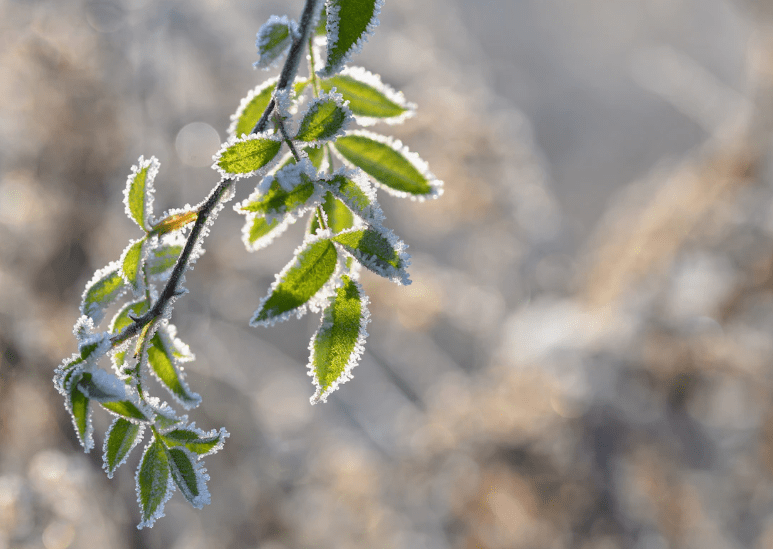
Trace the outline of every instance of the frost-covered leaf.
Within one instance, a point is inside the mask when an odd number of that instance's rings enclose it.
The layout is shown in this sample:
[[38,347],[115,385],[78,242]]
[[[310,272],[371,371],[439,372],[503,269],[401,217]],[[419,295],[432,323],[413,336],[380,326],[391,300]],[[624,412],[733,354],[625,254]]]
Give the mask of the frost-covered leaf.
[[103,319],[106,307],[107,308],[124,294],[128,287],[120,273],[120,262],[113,262],[104,268],[97,271],[87,285],[83,294],[80,310],[82,314],[90,317],[96,325]]
[[135,296],[139,295],[145,288],[143,265],[147,255],[147,246],[145,246],[147,240],[145,237],[131,242],[123,252],[120,260],[121,268],[120,272],[124,280],[131,288]]
[[261,133],[230,140],[224,146],[214,157],[215,161],[212,168],[220,172],[223,177],[241,178],[256,175],[261,175],[270,168],[272,163],[276,158],[281,147],[280,137],[271,133]]
[[89,373],[85,373],[79,384],[79,389],[90,399],[103,404],[122,400],[126,398],[125,384],[113,374],[100,369],[96,369]]
[[268,69],[277,63],[279,59],[287,53],[298,33],[297,25],[295,21],[290,20],[285,16],[279,17],[273,14],[269,19],[260,29],[257,35],[256,44],[260,58],[258,62],[254,63],[255,68]]
[[85,378],[90,378],[91,374],[79,370],[71,373],[65,381],[65,386],[67,390],[66,402],[66,407],[72,418],[74,427],[80,443],[85,452],[89,452],[94,446],[93,435],[93,425],[91,419],[91,408],[89,404],[89,399],[79,388],[80,382]]
[[237,206],[237,210],[241,213],[253,213],[272,218],[292,214],[296,218],[305,211],[316,206],[321,198],[312,178],[316,177],[315,171],[309,160],[305,160],[299,164],[291,164],[281,169],[273,176],[267,176],[257,190],[246,200]]
[[289,217],[281,218],[274,218],[269,221],[266,218],[256,214],[248,215],[242,231],[242,239],[248,251],[256,251],[270,245],[274,239],[283,233],[295,219]]
[[146,526],[152,526],[157,519],[163,516],[163,507],[173,493],[174,485],[171,475],[168,455],[163,443],[154,437],[146,447],[136,475],[136,485],[142,520],[138,526],[140,529]]
[[328,306],[324,310],[320,327],[313,337],[310,346],[311,353],[309,366],[310,372],[317,389],[311,400],[312,405],[322,401],[340,385],[351,379],[351,370],[358,362],[362,354],[364,342],[367,335],[365,329],[370,316],[367,307],[368,300],[359,284],[347,276],[342,276],[343,285],[337,289]]
[[109,411],[119,416],[130,420],[134,420],[140,422],[147,422],[152,419],[135,403],[129,400],[121,400],[123,401],[109,402],[102,402],[101,405]]
[[175,265],[184,247],[185,239],[181,233],[174,233],[176,234],[165,235],[161,243],[152,249],[148,256],[146,266],[146,271],[148,275],[158,277],[163,279],[167,277]]
[[[325,159],[324,148],[318,147],[307,146],[302,149],[301,157],[306,156],[317,171],[322,171],[325,164]],[[289,165],[296,164],[296,160],[289,152],[286,157],[279,163],[278,169],[281,169]]]
[[163,236],[173,232],[181,230],[190,224],[195,222],[198,216],[198,212],[188,209],[181,209],[168,212],[157,222],[153,224],[153,227],[149,234],[156,236]]
[[367,35],[372,34],[379,23],[378,17],[384,0],[328,0],[326,4],[327,16],[326,26],[327,38],[327,57],[325,67],[317,73],[323,77],[329,77],[337,72],[351,59],[352,55],[359,52],[367,39]]
[[119,417],[115,419],[106,432],[103,447],[103,467],[107,474],[108,478],[112,478],[116,469],[125,462],[132,449],[142,440],[144,432],[144,424],[137,423],[133,423],[123,418]]
[[115,315],[110,324],[109,330],[111,334],[116,334],[134,322],[131,316],[139,317],[147,311],[149,307],[148,302],[144,299],[126,304]]
[[416,106],[406,101],[402,93],[396,91],[382,82],[378,75],[373,74],[361,67],[345,67],[340,74],[321,80],[321,88],[325,91],[330,91],[333,87],[346,101],[358,124],[365,126],[371,125],[381,121],[391,124],[399,123],[414,115]]
[[146,160],[141,155],[137,165],[132,167],[132,172],[128,177],[124,195],[124,201],[127,215],[138,224],[140,228],[147,232],[152,230],[151,224],[153,195],[153,182],[158,172],[160,165],[155,157]]
[[371,226],[364,229],[353,229],[332,237],[333,241],[339,244],[365,267],[374,272],[399,284],[411,284],[406,269],[409,263],[409,257],[405,250],[406,246],[390,231],[382,227]]
[[[334,196],[331,192],[327,192],[322,207],[323,213],[325,217],[325,223],[332,233],[338,233],[353,226],[354,218],[352,213],[346,205]],[[309,233],[314,234],[320,229],[319,219],[318,215],[312,215],[311,221],[309,225]]]
[[269,326],[279,321],[285,320],[294,314],[299,317],[304,314],[309,306],[313,309],[319,308],[316,301],[312,300],[331,278],[336,270],[337,254],[335,247],[323,231],[314,236],[308,237],[305,243],[297,249],[293,260],[278,274],[267,295],[261,302],[250,322],[253,326]]
[[205,505],[210,504],[210,495],[207,488],[206,483],[209,479],[203,466],[196,458],[194,454],[183,447],[172,447],[167,450],[169,456],[169,460],[172,476],[177,486],[185,498],[191,503],[194,508],[201,509]]
[[[267,80],[249,92],[247,96],[243,98],[236,112],[231,117],[231,123],[228,129],[229,138],[235,138],[249,135],[255,127],[266,109],[273,96],[278,78],[272,78]],[[296,96],[300,95],[309,82],[307,79],[297,79],[293,86],[294,90]]]
[[110,350],[112,346],[109,333],[105,332],[94,333],[88,330],[84,330],[78,333],[79,326],[84,319],[91,323],[90,317],[82,317],[76,325],[76,336],[78,340],[78,349],[81,358],[89,364],[93,365]]
[[195,427],[195,424],[191,424],[188,428],[176,428],[161,435],[166,445],[170,447],[183,447],[199,456],[199,458],[209,455],[218,451],[223,447],[225,439],[230,434],[222,428],[219,431],[213,430],[209,432],[205,432]]
[[231,124],[228,129],[229,137],[233,138],[249,135],[261,117],[271,100],[278,78],[271,78],[250,91],[248,95],[242,100],[240,105],[235,114],[231,116]]
[[384,215],[377,201],[375,191],[367,178],[361,170],[352,171],[341,169],[325,177],[324,184],[335,197],[346,205],[355,214],[368,223],[379,223],[384,220]]
[[321,95],[318,99],[313,100],[302,115],[298,131],[293,139],[302,142],[319,144],[329,141],[345,134],[344,130],[353,119],[351,110],[345,104],[341,94],[332,92]]
[[414,153],[410,152],[399,140],[395,140],[371,132],[357,131],[340,138],[334,144],[336,151],[351,165],[358,167],[371,176],[379,186],[396,196],[408,196],[418,199],[434,198],[442,194],[442,183],[429,170],[425,162]]
[[176,333],[175,326],[168,325],[159,328],[152,338],[147,349],[147,357],[151,370],[160,383],[168,390],[175,400],[188,410],[196,406],[201,402],[201,397],[190,390],[180,366],[182,362],[193,360],[193,356],[187,346],[175,337]]

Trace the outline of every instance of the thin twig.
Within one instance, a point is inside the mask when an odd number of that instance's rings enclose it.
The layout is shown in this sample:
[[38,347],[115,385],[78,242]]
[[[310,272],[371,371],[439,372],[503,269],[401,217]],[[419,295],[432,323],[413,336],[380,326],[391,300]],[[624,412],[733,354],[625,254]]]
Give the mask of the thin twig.
[[[187,238],[186,243],[163,290],[154,304],[148,311],[119,333],[110,338],[113,346],[121,343],[140,333],[146,325],[163,314],[171,300],[180,295],[179,284],[186,270],[196,244],[210,216],[224,195],[228,193],[235,183],[235,179],[223,178],[197,210],[198,215]],[[320,0],[306,0],[300,23],[299,33],[292,45],[277,84],[277,90],[284,90],[294,81],[302,54],[314,20]],[[275,108],[275,102],[272,98],[251,134],[259,133],[265,130],[271,115]]]

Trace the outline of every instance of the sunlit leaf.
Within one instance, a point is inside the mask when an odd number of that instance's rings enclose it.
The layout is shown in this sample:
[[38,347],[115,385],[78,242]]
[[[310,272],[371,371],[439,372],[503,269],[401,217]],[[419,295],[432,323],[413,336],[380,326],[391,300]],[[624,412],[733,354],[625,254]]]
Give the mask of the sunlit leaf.
[[254,326],[269,326],[279,321],[285,320],[294,314],[299,317],[310,307],[316,311],[320,305],[313,299],[334,274],[337,263],[337,253],[334,245],[323,234],[316,237],[309,237],[305,243],[297,249],[293,260],[278,274],[267,295],[261,302],[250,323]]
[[359,217],[369,223],[379,223],[385,219],[377,200],[375,191],[367,178],[361,170],[352,171],[341,169],[324,177],[323,185],[340,201]]
[[416,106],[406,101],[402,93],[396,91],[382,82],[378,75],[373,74],[361,67],[345,67],[341,73],[321,81],[321,88],[325,91],[330,91],[333,87],[346,101],[358,124],[365,126],[371,125],[381,121],[391,124],[399,123],[414,115]]
[[130,286],[135,295],[140,295],[145,287],[143,265],[147,255],[146,238],[142,238],[131,242],[123,252],[120,260],[121,268],[121,274],[126,283]]
[[133,423],[123,418],[119,417],[115,419],[106,432],[103,447],[103,467],[107,474],[108,478],[112,478],[116,469],[125,462],[132,449],[142,440],[144,432],[144,424],[137,423]]
[[[325,223],[332,233],[338,233],[353,226],[354,218],[353,214],[345,204],[338,199],[334,197],[332,193],[327,192],[322,207],[325,218]],[[314,234],[320,229],[319,219],[319,215],[313,215],[309,227],[309,233]]]
[[364,229],[353,229],[332,237],[333,241],[339,244],[365,267],[379,275],[401,284],[409,284],[410,280],[406,269],[409,263],[409,257],[405,251],[406,245],[398,240],[392,232],[382,227],[376,228],[372,226]]
[[337,72],[350,60],[353,55],[361,50],[367,38],[379,24],[378,16],[384,0],[328,0],[326,4],[327,14],[326,28],[327,38],[327,57],[325,67],[317,73],[323,77],[328,77]]
[[302,114],[297,133],[293,139],[298,141],[318,144],[326,142],[345,134],[344,130],[352,119],[352,112],[344,103],[342,96],[337,93],[327,93],[310,102],[306,111]]
[[147,232],[152,229],[151,224],[153,196],[153,182],[158,172],[160,165],[155,156],[146,160],[141,155],[137,165],[132,167],[132,173],[129,175],[124,193],[124,201],[127,215],[138,224],[140,228]]
[[120,272],[120,262],[113,262],[104,268],[96,272],[90,281],[86,286],[82,299],[80,310],[82,314],[91,318],[96,325],[103,319],[106,307],[107,308],[124,294],[128,287]]
[[396,140],[365,131],[357,131],[340,138],[334,144],[335,150],[351,165],[358,167],[371,176],[379,186],[396,196],[408,196],[418,199],[434,198],[442,194],[442,183],[429,170],[426,163]]
[[367,335],[365,329],[370,316],[367,307],[368,301],[359,284],[347,276],[342,276],[343,285],[337,289],[329,304],[324,310],[320,327],[313,337],[310,346],[311,353],[309,368],[317,389],[311,400],[312,404],[322,401],[341,384],[351,379],[351,370],[358,363],[363,351],[364,340]]
[[276,158],[281,147],[281,142],[278,137],[270,133],[263,133],[250,135],[229,141],[215,156],[215,162],[212,167],[220,172],[223,177],[241,178],[256,175],[261,175],[270,168],[272,163]]
[[136,486],[142,519],[138,527],[152,526],[157,519],[164,516],[163,511],[164,505],[172,495],[174,489],[174,485],[171,475],[168,454],[162,443],[154,438],[146,447],[136,475]]

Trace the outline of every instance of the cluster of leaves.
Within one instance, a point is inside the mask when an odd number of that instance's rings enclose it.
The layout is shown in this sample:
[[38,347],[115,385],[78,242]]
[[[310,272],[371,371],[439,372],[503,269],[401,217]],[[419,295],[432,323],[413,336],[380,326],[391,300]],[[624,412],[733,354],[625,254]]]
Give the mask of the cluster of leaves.
[[[290,225],[308,214],[306,236],[291,260],[278,275],[250,320],[253,326],[267,326],[310,311],[321,312],[321,323],[310,343],[309,373],[316,387],[311,403],[322,401],[348,378],[361,357],[369,319],[368,300],[358,280],[362,267],[399,284],[409,284],[407,246],[385,227],[375,188],[396,196],[422,200],[439,196],[443,185],[429,171],[426,164],[397,140],[365,130],[351,130],[351,125],[396,124],[413,115],[414,106],[366,69],[344,66],[377,25],[382,0],[327,0],[323,8],[318,0],[308,0],[300,23],[274,16],[257,33],[258,67],[269,68],[287,55],[282,76],[268,80],[247,95],[232,118],[228,140],[213,159],[222,181],[198,207],[167,212],[156,220],[153,215],[153,183],[159,168],[158,160],[141,158],[128,178],[125,194],[126,213],[145,234],[129,243],[119,260],[96,272],[82,296],[81,315],[74,329],[80,350],[58,368],[54,380],[65,401],[84,450],[93,449],[91,414],[94,402],[116,417],[103,439],[104,467],[110,477],[150,428],[152,434],[135,473],[143,527],[153,525],[176,486],[197,509],[209,502],[208,477],[199,459],[221,449],[228,434],[224,429],[203,432],[167,404],[148,394],[148,371],[176,403],[188,411],[202,400],[187,385],[181,364],[194,359],[187,345],[180,341],[169,319],[174,301],[184,293],[184,273],[204,251],[200,245],[220,208],[232,197],[235,180],[259,175],[255,191],[234,208],[246,217],[242,240],[250,252],[267,246]],[[305,50],[309,64],[309,77],[295,79],[299,57]],[[126,296],[105,332],[97,329],[109,309]],[[109,354],[113,371],[100,370],[97,361]]]

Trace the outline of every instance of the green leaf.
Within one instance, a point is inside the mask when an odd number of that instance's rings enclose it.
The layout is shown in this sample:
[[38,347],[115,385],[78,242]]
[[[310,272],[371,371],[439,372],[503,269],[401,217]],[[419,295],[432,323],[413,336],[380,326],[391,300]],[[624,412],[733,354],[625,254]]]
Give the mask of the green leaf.
[[294,140],[305,142],[323,143],[343,134],[345,129],[351,119],[351,111],[344,104],[341,95],[336,93],[324,94],[310,103],[299,124],[299,128]]
[[318,306],[312,299],[324,286],[336,270],[337,252],[331,241],[324,238],[309,237],[306,242],[296,251],[295,258],[281,271],[249,323],[254,326],[262,325],[268,326],[287,319],[294,313],[299,317],[306,312],[307,305],[317,310]]
[[143,269],[143,264],[145,260],[146,254],[145,246],[146,238],[142,238],[131,242],[123,252],[120,260],[121,268],[121,274],[126,282],[131,288],[135,295],[141,294],[145,287],[145,283]]
[[[326,220],[326,224],[333,234],[338,233],[353,226],[354,218],[353,214],[345,204],[338,199],[334,197],[332,193],[327,192],[322,207]],[[315,213],[312,217],[309,227],[309,233],[315,234],[320,227],[318,217]]]
[[163,516],[163,509],[164,505],[172,495],[174,486],[171,478],[168,454],[162,443],[154,438],[146,448],[136,475],[136,483],[141,515],[141,521],[137,528],[154,525],[155,520]]
[[366,40],[366,35],[372,34],[379,22],[378,17],[384,0],[329,0],[326,2],[327,16],[326,27],[328,43],[327,48],[327,58],[325,67],[317,73],[323,77],[328,77],[339,71],[350,59],[353,54],[360,51]]
[[351,379],[351,370],[358,363],[363,351],[364,340],[367,335],[365,329],[370,316],[367,307],[367,299],[358,283],[347,276],[342,276],[343,284],[337,291],[324,311],[320,327],[312,338],[311,346],[310,371],[317,389],[311,400],[312,405],[322,401],[341,384]]
[[362,171],[357,170],[353,173],[341,169],[325,177],[324,182],[329,190],[337,199],[345,204],[348,208],[362,219],[370,223],[379,223],[383,221],[384,216],[377,201],[375,191]]
[[118,416],[113,422],[106,433],[103,448],[103,467],[107,474],[108,478],[112,478],[115,471],[119,466],[125,462],[130,452],[142,439],[144,432],[144,425],[131,422]]
[[148,302],[144,299],[138,301],[125,304],[119,311],[112,320],[109,329],[110,333],[116,334],[134,322],[131,317],[132,316],[138,317],[143,315],[149,308]]
[[89,452],[94,447],[93,434],[93,426],[91,420],[91,410],[89,404],[89,398],[78,388],[80,380],[86,379],[90,379],[91,374],[85,373],[76,373],[74,378],[69,381],[69,394],[66,401],[68,411],[70,412],[78,439],[85,452]]
[[179,362],[193,360],[188,347],[175,337],[175,328],[169,324],[167,327],[161,327],[154,335],[147,349],[147,358],[152,371],[158,380],[182,406],[188,409],[195,407],[200,403],[202,397],[191,391],[179,366]]
[[349,108],[360,125],[371,125],[379,121],[383,121],[392,124],[401,122],[415,113],[415,105],[407,102],[402,94],[385,85],[378,76],[360,67],[345,67],[341,73],[321,81],[321,88],[327,92],[334,88],[348,103]]
[[113,262],[95,273],[91,280],[86,286],[82,299],[80,310],[82,314],[90,317],[96,325],[101,321],[107,308],[124,294],[128,287],[120,273],[120,262]]
[[246,136],[229,143],[217,153],[212,167],[220,172],[223,177],[241,178],[264,173],[269,167],[279,152],[281,145],[280,139],[272,134],[263,133]]
[[141,155],[137,165],[132,167],[132,172],[128,177],[124,195],[124,201],[127,215],[142,229],[148,233],[152,228],[150,221],[152,214],[153,190],[153,182],[158,172],[160,165],[155,157],[146,160]]
[[242,137],[250,134],[270,102],[274,90],[276,86],[277,78],[273,78],[266,81],[252,90],[242,101],[236,112],[231,118],[232,121],[228,131],[230,137]]
[[172,475],[176,484],[185,498],[192,504],[194,508],[201,509],[205,505],[210,503],[210,495],[206,486],[206,482],[209,478],[202,466],[196,460],[195,455],[185,449],[180,447],[167,449],[169,455]]
[[227,432],[223,429],[219,431],[213,430],[207,433],[192,426],[189,428],[177,428],[161,435],[165,443],[171,447],[181,446],[201,457],[208,455],[217,451],[222,448],[225,438],[229,436]]
[[347,162],[361,169],[375,179],[377,184],[392,194],[398,196],[410,196],[416,198],[434,198],[441,194],[442,182],[438,181],[419,157],[411,152],[398,141],[369,132],[359,131],[340,138],[334,143],[335,148]]
[[248,251],[255,251],[265,247],[272,243],[275,238],[285,232],[286,228],[296,219],[288,217],[282,219],[276,218],[269,220],[257,214],[247,215],[246,223],[242,231],[242,239]]
[[405,245],[401,242],[387,229],[381,228],[377,229],[372,226],[365,229],[359,229],[347,231],[332,237],[333,241],[339,244],[365,267],[379,275],[401,284],[409,284],[410,282],[406,269],[408,262],[408,257],[405,251]]
[[150,421],[150,418],[134,403],[128,400],[121,400],[123,401],[109,402],[102,402],[101,404],[104,408],[113,413],[125,418],[145,422]]
[[[302,149],[306,154],[314,167],[317,171],[321,171],[324,160],[324,149],[320,147],[307,146]],[[279,170],[287,166],[296,164],[296,160],[289,152],[287,156],[279,165]]]
[[294,36],[297,35],[297,24],[293,21],[289,20],[286,16],[280,17],[272,15],[269,19],[260,29],[257,35],[256,45],[260,57],[259,61],[253,65],[258,68],[268,69],[278,61],[285,54],[292,44]]
[[276,216],[304,209],[315,195],[315,184],[306,176],[306,182],[296,186],[289,192],[284,189],[276,179],[267,180],[272,176],[267,176],[266,181],[269,185],[268,191],[255,193],[239,206],[239,211],[244,212],[256,213],[263,216]]
[[[235,114],[231,116],[231,125],[229,126],[228,133],[230,138],[235,138],[249,135],[255,127],[262,116],[272,98],[278,78],[271,78],[250,91],[246,97],[242,99],[240,105]],[[300,95],[309,82],[309,79],[297,79],[293,85],[294,91],[296,96]]]
[[168,239],[166,243],[160,245],[154,248],[149,255],[147,262],[147,274],[150,276],[156,276],[161,275],[172,269],[176,263],[184,247],[183,244],[177,243],[177,238],[173,239]]

